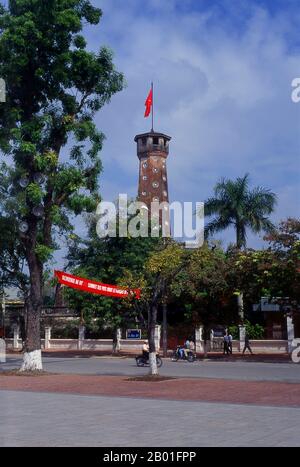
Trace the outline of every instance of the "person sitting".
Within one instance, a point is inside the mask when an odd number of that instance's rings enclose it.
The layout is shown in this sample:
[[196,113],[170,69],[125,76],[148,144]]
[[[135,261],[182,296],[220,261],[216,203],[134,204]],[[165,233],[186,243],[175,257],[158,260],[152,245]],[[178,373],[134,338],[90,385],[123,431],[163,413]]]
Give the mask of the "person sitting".
[[190,340],[190,349],[191,351],[195,351],[195,344],[193,340]]
[[143,344],[142,350],[143,356],[145,360],[149,360],[149,345],[148,340],[145,340]]
[[179,358],[183,359],[185,354],[185,351],[184,346],[180,345],[178,345],[178,352]]
[[190,341],[189,339],[185,339],[187,340],[185,341],[183,349],[185,358],[189,357],[188,356],[189,351],[190,353]]

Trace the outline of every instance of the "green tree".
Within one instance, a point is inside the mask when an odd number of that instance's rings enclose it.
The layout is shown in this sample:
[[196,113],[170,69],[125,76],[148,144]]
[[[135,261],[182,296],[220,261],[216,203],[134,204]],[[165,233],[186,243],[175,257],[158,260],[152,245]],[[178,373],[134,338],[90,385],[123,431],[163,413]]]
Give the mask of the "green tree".
[[196,325],[202,324],[204,328],[205,353],[206,351],[206,341],[210,339],[210,328],[218,324],[228,324],[236,321],[236,305],[233,304],[233,291],[228,282],[228,274],[229,270],[224,251],[218,245],[212,248],[205,242],[203,246],[190,252],[189,260],[186,265],[179,274],[176,281],[173,286],[174,293],[185,303],[186,315]]
[[171,240],[160,240],[155,250],[150,255],[148,259],[144,264],[142,270],[134,273],[128,270],[124,272],[123,284],[132,287],[140,287],[142,292],[140,300],[134,302],[130,297],[127,301],[127,306],[137,308],[142,315],[147,316],[149,348],[149,352],[150,374],[155,375],[159,373],[156,364],[155,333],[155,327],[157,323],[158,307],[163,304],[167,297],[173,294],[172,284],[175,283],[177,276],[185,265],[189,254],[181,245]]
[[254,303],[258,303],[262,296],[267,297],[271,300],[275,300],[279,297],[288,297],[291,306],[296,310],[300,299],[300,283],[299,279],[300,271],[300,222],[296,219],[288,219],[282,222],[265,238],[269,243],[269,248],[262,250],[247,249],[242,251],[237,249],[229,249],[227,254],[228,270],[229,270],[228,279],[231,286],[238,293],[243,292],[246,312],[251,310]]
[[[249,339],[263,339],[264,335],[264,327],[256,323],[257,324],[252,324],[247,320],[246,319],[244,323],[245,327],[245,332]],[[233,336],[233,339],[239,339],[239,330],[238,326],[234,325],[235,326],[229,326],[228,329],[229,333]]]
[[247,230],[248,228],[255,233],[262,231],[271,231],[274,227],[268,217],[273,211],[276,203],[276,195],[269,190],[261,187],[257,187],[251,190],[249,188],[249,176],[247,173],[244,177],[233,180],[222,179],[214,188],[214,197],[208,199],[205,203],[205,216],[215,216],[207,225],[205,229],[206,236],[222,231],[231,226],[234,227],[236,234],[236,245],[238,249],[246,246]]
[[[137,288],[140,282],[137,278],[139,274],[143,269],[148,258],[160,242],[159,238],[143,237],[132,238],[128,237],[112,237],[98,238],[96,231],[95,219],[93,217],[89,223],[88,238],[84,240],[75,237],[69,244],[68,261],[68,269],[72,270],[74,274],[107,283],[123,285],[127,287]],[[71,289],[65,289],[65,295],[70,306],[75,309],[86,323],[95,318],[100,326],[110,326],[114,331],[114,338],[118,327],[127,326],[129,320],[147,321],[141,307],[137,306],[137,299],[133,302],[135,306],[129,307],[124,304],[124,299],[112,298],[90,294]],[[137,280],[135,284],[133,277]]]
[[152,252],[144,263],[142,268],[134,274],[128,269],[124,271],[124,275],[121,284],[128,287],[137,287],[141,289],[141,295],[140,300],[135,300],[129,296],[123,303],[130,309],[135,311],[138,315],[143,316],[147,324],[148,329],[149,351],[150,374],[154,375],[158,374],[156,362],[155,333],[155,326],[157,322],[158,307],[165,302],[166,298],[172,293],[171,288],[173,282],[184,265],[186,252],[182,246],[171,240],[159,238]]
[[149,353],[150,371],[151,374],[157,374],[156,357],[154,336],[155,338],[155,328],[157,321],[158,305],[165,305],[173,294],[173,290],[172,286],[176,280],[177,276],[184,267],[189,255],[180,244],[171,240],[162,242],[162,248],[150,256],[148,261],[145,266],[145,276],[147,280],[149,297],[148,326]]
[[9,157],[8,193],[3,210],[21,222],[19,238],[24,250],[29,273],[30,288],[27,304],[27,336],[22,370],[42,370],[40,343],[40,314],[42,302],[43,273],[44,267],[56,247],[54,235],[71,229],[69,215],[94,210],[97,200],[97,179],[101,169],[99,155],[104,135],[97,129],[93,120],[95,114],[123,85],[123,76],[115,70],[110,49],[102,48],[96,53],[89,52],[82,31],[84,24],[98,25],[102,12],[86,0],[11,0],[7,9],[1,5],[0,14],[0,74],[6,81],[7,92],[6,101],[0,108],[0,150]]

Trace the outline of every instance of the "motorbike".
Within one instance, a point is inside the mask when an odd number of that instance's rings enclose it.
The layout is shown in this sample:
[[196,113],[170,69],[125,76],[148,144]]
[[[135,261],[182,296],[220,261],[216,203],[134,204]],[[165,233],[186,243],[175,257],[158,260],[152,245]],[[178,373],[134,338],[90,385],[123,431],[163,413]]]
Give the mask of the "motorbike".
[[[189,349],[185,349],[181,346],[177,346],[176,351],[175,349],[171,358],[173,360],[171,361],[186,360],[191,363],[192,361],[193,363],[196,359],[196,355],[193,351]],[[184,350],[187,352],[182,351],[180,350]]]
[[[146,366],[149,365],[149,359],[148,359],[143,355],[139,355],[135,357],[137,366],[140,367]],[[161,358],[157,353],[156,358],[157,367],[161,367],[162,365],[162,360]]]

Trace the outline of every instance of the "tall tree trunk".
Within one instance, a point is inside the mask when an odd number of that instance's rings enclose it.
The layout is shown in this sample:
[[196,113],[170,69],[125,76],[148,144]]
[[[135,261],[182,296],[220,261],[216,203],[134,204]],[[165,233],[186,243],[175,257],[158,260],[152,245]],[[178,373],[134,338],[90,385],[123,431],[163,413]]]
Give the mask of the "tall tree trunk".
[[155,336],[155,327],[157,319],[157,305],[155,304],[151,304],[149,311],[148,324],[148,330],[149,352],[149,356],[150,374],[152,375],[156,375],[158,374],[158,370],[156,360]]
[[245,227],[241,222],[237,222],[236,225],[236,245],[238,249],[240,249],[245,246],[246,240],[246,236]]
[[[238,249],[240,249],[244,246],[246,246],[245,243],[245,230],[244,226],[237,222],[236,227],[236,235],[237,241],[236,245]],[[237,302],[238,312],[239,322],[243,324],[244,318],[244,309],[243,296],[243,292],[239,292],[241,293],[237,296]]]
[[244,305],[243,296],[243,292],[240,292],[238,296],[237,295],[238,311],[239,320],[242,324],[244,320]]
[[27,303],[27,316],[26,337],[25,350],[23,358],[23,362],[20,371],[38,371],[42,370],[41,344],[40,333],[40,321],[42,302],[42,266],[37,257],[34,251],[30,251],[28,255],[28,263],[30,275],[30,291]]
[[120,351],[120,344],[121,334],[121,330],[119,327],[115,327],[113,330],[113,353],[116,353]]

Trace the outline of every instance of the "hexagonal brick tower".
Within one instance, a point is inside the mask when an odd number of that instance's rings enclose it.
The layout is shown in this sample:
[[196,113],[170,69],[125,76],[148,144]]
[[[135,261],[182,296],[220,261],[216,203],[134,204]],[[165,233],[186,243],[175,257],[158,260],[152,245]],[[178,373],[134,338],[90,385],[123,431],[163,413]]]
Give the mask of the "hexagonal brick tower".
[[138,200],[144,202],[150,211],[152,201],[165,202],[169,202],[167,172],[166,162],[169,152],[169,143],[171,137],[161,133],[150,131],[152,132],[137,135],[134,140],[137,142],[137,155],[140,161],[139,174]]

